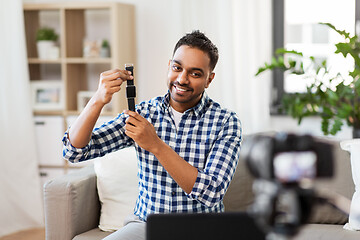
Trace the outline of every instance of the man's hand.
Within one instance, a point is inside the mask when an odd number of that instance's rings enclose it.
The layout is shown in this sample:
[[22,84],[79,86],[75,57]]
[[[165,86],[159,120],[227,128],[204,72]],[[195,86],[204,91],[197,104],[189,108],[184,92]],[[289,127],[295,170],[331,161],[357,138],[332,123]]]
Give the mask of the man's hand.
[[100,103],[104,105],[110,102],[114,93],[118,92],[121,88],[121,84],[125,81],[133,79],[133,77],[130,72],[125,70],[113,69],[114,70],[109,70],[104,72],[100,74],[100,78],[98,88],[94,96],[94,100],[98,103]]
[[129,80],[133,78],[128,71],[124,70],[113,69],[105,72],[101,73],[100,78],[99,85],[98,89],[94,95],[89,101],[75,122],[74,122],[69,130],[69,139],[71,143],[74,147],[80,148],[84,147],[89,143],[91,136],[92,131],[104,105],[110,102],[114,93],[120,91],[122,82]]
[[185,192],[191,193],[192,189],[197,177],[198,170],[183,159],[169,146],[160,139],[156,133],[154,126],[136,112],[125,110],[124,113],[129,115],[129,117],[126,121],[125,134],[132,138],[140,147],[154,154],[159,161],[166,170]]
[[126,128],[125,134],[130,137],[142,148],[146,150],[155,154],[156,154],[157,148],[158,147],[161,140],[156,133],[155,129],[151,123],[150,123],[144,118],[136,112],[125,110],[124,113],[129,115],[128,120],[127,118],[126,123],[125,130]]

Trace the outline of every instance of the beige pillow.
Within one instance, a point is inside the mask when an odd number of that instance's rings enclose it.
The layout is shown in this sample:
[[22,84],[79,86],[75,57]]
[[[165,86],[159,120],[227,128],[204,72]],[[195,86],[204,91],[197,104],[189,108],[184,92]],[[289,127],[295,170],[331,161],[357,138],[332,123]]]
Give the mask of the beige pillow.
[[[352,178],[351,168],[350,163],[350,157],[349,153],[341,149],[340,146],[339,141],[331,140],[325,140],[333,145],[334,163],[335,170],[333,178],[329,179],[317,180],[316,183],[316,188],[321,189],[325,189],[341,195],[349,199],[350,199],[354,191],[354,184]],[[309,222],[310,223],[341,224],[345,224],[348,220],[348,216],[337,209],[333,207],[328,204],[324,203],[315,205]]]
[[138,193],[137,160],[136,152],[134,147],[129,147],[106,155],[103,157],[97,159],[94,163],[94,167],[97,177],[97,186],[99,197],[101,204],[101,211],[99,228],[104,231],[115,231],[122,228],[125,217],[134,212],[133,211]]

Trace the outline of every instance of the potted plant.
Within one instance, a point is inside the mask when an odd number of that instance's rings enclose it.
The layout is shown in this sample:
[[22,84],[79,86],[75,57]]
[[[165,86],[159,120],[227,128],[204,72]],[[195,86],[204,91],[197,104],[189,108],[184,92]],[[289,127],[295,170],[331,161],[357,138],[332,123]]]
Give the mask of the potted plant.
[[110,57],[110,46],[108,40],[104,39],[102,42],[100,52],[100,56],[105,58]]
[[51,52],[55,45],[56,40],[57,42],[58,36],[53,28],[46,27],[42,27],[37,30],[36,37],[37,44],[38,56],[41,59],[47,59],[51,58]]
[[[272,59],[271,63],[267,63],[258,69],[256,76],[267,70],[280,69],[291,74],[301,75],[310,80],[311,83],[306,87],[306,91],[303,93],[285,94],[282,100],[282,110],[293,117],[298,119],[299,125],[304,117],[313,116],[320,116],[322,120],[321,124],[322,132],[326,135],[330,134],[334,135],[341,130],[344,122],[353,128],[353,138],[360,138],[360,61],[360,41],[356,35],[352,36],[345,31],[338,30],[331,23],[319,23],[326,25],[344,37],[344,41],[335,44],[336,48],[335,53],[340,54],[344,57],[351,56],[354,61],[354,66],[352,70],[347,73],[348,76],[344,76],[339,73],[333,74],[330,73],[326,61],[319,62],[313,57],[306,57],[300,52],[283,49],[278,49]],[[305,62],[309,64],[305,67]],[[351,79],[349,83],[349,75]]]

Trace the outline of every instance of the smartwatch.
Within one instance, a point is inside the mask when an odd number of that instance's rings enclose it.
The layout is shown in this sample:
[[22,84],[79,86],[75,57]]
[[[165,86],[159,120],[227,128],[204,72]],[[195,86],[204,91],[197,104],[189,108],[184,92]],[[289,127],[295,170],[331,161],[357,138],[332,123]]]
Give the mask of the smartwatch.
[[[128,103],[128,109],[132,111],[135,111],[135,102],[136,92],[136,88],[134,84],[134,80],[133,79],[131,80],[127,80],[126,92],[126,96]],[[133,71],[134,69],[133,64],[125,64],[125,70],[130,71],[132,76],[134,76]]]

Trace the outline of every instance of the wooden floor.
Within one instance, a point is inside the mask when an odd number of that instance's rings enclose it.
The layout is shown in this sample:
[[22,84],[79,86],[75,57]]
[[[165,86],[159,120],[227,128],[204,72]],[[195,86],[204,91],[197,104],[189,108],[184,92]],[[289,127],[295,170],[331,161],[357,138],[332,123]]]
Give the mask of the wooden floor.
[[45,230],[44,228],[40,228],[38,229],[34,229],[26,230],[9,235],[8,236],[0,237],[0,240],[45,240]]

